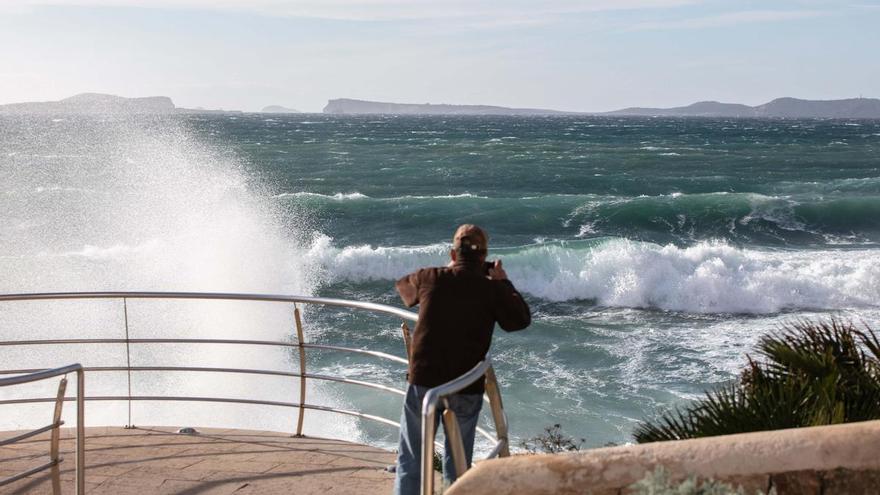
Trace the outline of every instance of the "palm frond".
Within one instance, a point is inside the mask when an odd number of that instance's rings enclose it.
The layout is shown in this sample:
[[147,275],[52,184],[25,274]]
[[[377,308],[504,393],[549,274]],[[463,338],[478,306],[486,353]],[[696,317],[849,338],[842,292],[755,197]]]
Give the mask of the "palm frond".
[[686,407],[661,413],[656,419],[637,424],[633,435],[638,443],[807,426],[831,424],[880,418],[880,340],[871,329],[859,330],[852,324],[834,320],[816,323],[804,320],[781,328],[779,332],[761,338],[756,349],[761,360],[750,359],[739,381],[706,393],[705,397]]

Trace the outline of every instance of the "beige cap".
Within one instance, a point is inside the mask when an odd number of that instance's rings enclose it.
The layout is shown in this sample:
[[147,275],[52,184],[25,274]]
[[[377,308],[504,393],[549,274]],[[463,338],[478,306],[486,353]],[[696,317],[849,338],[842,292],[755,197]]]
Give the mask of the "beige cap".
[[463,224],[457,228],[453,237],[453,249],[465,252],[480,252],[485,253],[488,249],[488,236],[482,228],[472,224]]

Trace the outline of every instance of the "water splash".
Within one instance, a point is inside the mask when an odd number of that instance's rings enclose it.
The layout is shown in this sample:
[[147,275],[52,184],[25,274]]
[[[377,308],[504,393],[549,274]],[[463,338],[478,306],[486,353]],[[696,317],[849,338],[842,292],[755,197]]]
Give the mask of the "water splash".
[[[228,148],[192,133],[183,122],[171,119],[115,120],[77,118],[51,123],[37,119],[0,120],[0,205],[4,220],[0,228],[0,293],[113,290],[244,292],[312,294],[316,274],[304,261],[301,235],[308,225],[276,208],[259,176]],[[293,326],[290,307],[261,303],[128,300],[130,337],[231,338],[289,340]],[[39,303],[4,303],[0,315],[4,339],[97,337],[118,338],[125,334],[122,301],[70,301]],[[155,373],[135,373],[132,392],[139,395],[219,396],[297,402],[290,379],[264,379],[231,374]],[[133,420],[138,424],[184,424],[291,430],[291,410],[187,403],[135,403]],[[132,365],[211,366],[291,370],[293,357],[285,350],[222,345],[202,346],[134,345]],[[0,350],[4,368],[52,367],[78,361],[90,367],[125,364],[124,350],[119,345],[14,347]],[[89,373],[88,394],[125,394],[125,376],[119,373]],[[88,407],[89,424],[125,424],[124,403],[96,403]],[[16,428],[44,422],[42,405],[3,412],[0,429]],[[308,422],[313,432],[358,438],[354,422],[332,418]],[[51,384],[0,391],[6,396],[51,395]],[[311,401],[321,403],[321,389],[311,389]]]

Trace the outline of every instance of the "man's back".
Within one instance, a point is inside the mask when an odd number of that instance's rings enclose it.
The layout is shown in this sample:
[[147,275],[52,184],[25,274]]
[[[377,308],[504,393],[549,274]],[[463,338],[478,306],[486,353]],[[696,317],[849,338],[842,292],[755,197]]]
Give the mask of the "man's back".
[[[419,303],[419,321],[413,334],[409,374],[410,383],[423,386],[434,387],[460,376],[484,359],[490,347],[493,329],[496,322],[506,331],[521,330],[530,324],[529,308],[509,281],[488,279],[482,269],[482,264],[457,263],[452,267],[422,269],[397,281],[397,288],[408,307]],[[482,380],[462,391],[465,393],[480,393],[484,390]]]

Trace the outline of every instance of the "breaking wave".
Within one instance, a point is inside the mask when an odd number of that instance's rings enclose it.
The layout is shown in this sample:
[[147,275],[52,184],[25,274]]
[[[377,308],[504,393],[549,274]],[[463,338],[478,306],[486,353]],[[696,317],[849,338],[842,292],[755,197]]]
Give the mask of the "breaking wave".
[[[880,253],[874,250],[825,250],[799,251],[742,249],[721,241],[706,241],[686,248],[618,239],[605,239],[597,241],[562,242],[496,249],[491,254],[504,260],[506,270],[519,289],[532,296],[547,301],[588,300],[599,306],[645,308],[696,313],[729,313],[766,314],[795,309],[828,310],[877,306],[880,299]],[[437,266],[447,263],[448,244],[407,247],[357,246],[335,247],[327,236],[315,240],[306,257],[322,271],[325,283],[391,281],[422,266]]]

